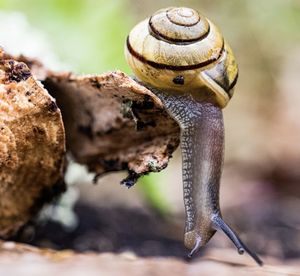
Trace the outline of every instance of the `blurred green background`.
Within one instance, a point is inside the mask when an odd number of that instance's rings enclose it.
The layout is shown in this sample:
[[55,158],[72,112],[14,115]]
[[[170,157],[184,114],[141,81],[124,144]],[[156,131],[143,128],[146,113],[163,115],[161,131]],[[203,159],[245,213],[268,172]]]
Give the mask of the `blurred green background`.
[[256,0],[249,1],[245,0],[232,0],[228,1],[214,0],[190,1],[137,1],[115,0],[111,1],[97,0],[46,0],[42,1],[34,0],[0,0],[0,9],[7,11],[19,11],[25,14],[30,24],[34,27],[45,32],[48,36],[53,48],[62,61],[72,65],[72,69],[78,72],[101,72],[114,69],[129,71],[123,57],[123,46],[126,36],[133,25],[161,7],[181,5],[189,6],[200,10],[220,27],[236,51],[236,55],[250,58],[263,57],[262,66],[269,66],[265,62],[271,62],[280,63],[274,58],[286,52],[291,44],[299,42],[300,38],[299,26],[300,20],[300,3],[296,0],[266,0],[262,1]]
[[[118,69],[130,74],[130,68],[126,65],[123,53],[124,41],[131,28],[139,21],[150,15],[158,9],[168,6],[188,6],[199,10],[218,25],[233,48],[240,67],[240,78],[235,96],[225,112],[226,136],[226,166],[233,164],[257,164],[253,167],[268,166],[278,157],[266,145],[266,128],[274,118],[284,85],[282,83],[289,83],[289,79],[282,80],[290,63],[299,54],[300,36],[300,0],[294,0],[220,0],[174,1],[160,0],[142,1],[134,0],[130,1],[120,0],[107,1],[101,0],[0,0],[1,17],[5,13],[17,11],[24,14],[31,27],[42,32],[45,36],[48,44],[60,62],[64,64],[71,70],[78,73],[98,73]],[[142,179],[145,195],[149,202],[162,212],[167,212],[172,204],[170,200],[166,194],[171,194],[181,186],[179,154],[175,154],[174,166],[159,174],[153,174]],[[7,26],[7,28],[18,28],[22,26]],[[19,48],[22,49],[22,41],[18,41]],[[175,171],[176,180],[172,177]]]

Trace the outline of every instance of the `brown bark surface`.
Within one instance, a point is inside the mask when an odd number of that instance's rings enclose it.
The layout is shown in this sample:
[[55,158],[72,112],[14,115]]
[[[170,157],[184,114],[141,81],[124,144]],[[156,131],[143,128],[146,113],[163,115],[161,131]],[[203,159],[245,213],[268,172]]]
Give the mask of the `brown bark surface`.
[[67,148],[78,162],[87,165],[89,169],[99,175],[109,171],[127,170],[130,172],[129,177],[123,182],[128,186],[132,185],[139,176],[146,173],[159,171],[166,167],[170,157],[179,144],[179,127],[169,116],[158,98],[149,90],[121,72],[111,72],[99,75],[76,76],[69,74],[50,74],[44,83],[50,94],[56,98],[58,105],[62,110],[63,118],[66,130]]
[[12,235],[35,214],[42,204],[64,189],[62,178],[65,148],[65,136],[61,113],[54,100],[37,80],[32,76],[30,71],[24,63],[16,61],[8,57],[1,50],[0,57],[0,236],[5,237]]

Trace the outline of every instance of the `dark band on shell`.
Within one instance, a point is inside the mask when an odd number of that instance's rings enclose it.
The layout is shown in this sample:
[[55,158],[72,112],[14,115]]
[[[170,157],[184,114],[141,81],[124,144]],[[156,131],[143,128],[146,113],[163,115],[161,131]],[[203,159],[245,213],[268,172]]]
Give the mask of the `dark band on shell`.
[[149,33],[158,39],[164,41],[168,43],[185,44],[189,44],[194,42],[198,42],[205,38],[209,34],[210,30],[209,22],[205,17],[200,15],[197,11],[191,9],[171,8],[164,11],[160,11],[156,13],[151,16],[148,22]]
[[[238,76],[238,72],[237,72],[235,77],[233,81],[230,85],[229,87],[229,91],[231,91],[235,86],[237,82],[239,74]],[[231,94],[230,97],[232,96]]]
[[[197,17],[197,19],[193,22],[189,23],[183,22],[185,23],[182,23],[173,19],[172,17],[172,13],[174,10],[174,8],[170,9],[166,11],[166,16],[169,20],[171,22],[174,24],[181,26],[187,27],[191,27],[194,26],[199,23],[200,19],[200,16],[198,12],[194,10],[193,9],[193,13],[196,13]],[[177,11],[178,13],[178,9],[176,9]]]
[[199,41],[206,38],[208,35],[210,31],[210,27],[208,24],[208,29],[206,33],[200,34],[200,36],[195,38],[189,39],[179,39],[170,37],[163,34],[156,29],[152,23],[152,17],[150,17],[149,22],[149,30],[150,34],[159,40],[162,40],[168,43],[172,43],[184,45]]
[[238,73],[236,73],[236,75],[233,81],[230,84],[228,78],[224,77],[220,80],[216,78],[214,78],[214,80],[228,95],[230,99],[233,95],[233,89],[237,82],[238,78]]
[[133,56],[140,61],[149,65],[157,69],[164,69],[176,71],[193,70],[202,68],[207,66],[215,62],[220,59],[224,51],[224,41],[223,39],[222,46],[219,53],[217,57],[214,57],[197,64],[179,66],[157,63],[153,61],[148,60],[144,57],[135,51],[130,44],[129,37],[128,35],[126,42],[126,45],[128,50],[132,56]]

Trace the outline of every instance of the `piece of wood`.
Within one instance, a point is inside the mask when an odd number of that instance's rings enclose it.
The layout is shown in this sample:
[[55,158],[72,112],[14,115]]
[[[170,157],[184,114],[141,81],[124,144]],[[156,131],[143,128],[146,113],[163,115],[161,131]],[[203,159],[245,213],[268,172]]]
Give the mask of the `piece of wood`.
[[56,100],[61,110],[66,131],[67,149],[78,162],[88,167],[91,172],[95,172],[99,176],[109,171],[129,170],[128,179],[124,179],[123,183],[129,187],[135,183],[139,176],[152,172],[158,172],[165,168],[174,151],[179,145],[180,128],[176,122],[170,117],[157,96],[144,86],[120,71],[111,72],[95,75],[86,75],[78,76],[68,72],[63,73],[50,71],[38,61],[21,55],[15,58],[26,63],[31,68],[32,72],[44,85],[47,90]]
[[161,101],[148,89],[123,73],[118,71],[97,75],[76,76],[71,74],[49,74],[43,83],[51,95],[56,98],[58,105],[61,109],[66,130],[67,148],[78,162],[87,165],[89,169],[99,175],[110,171],[129,170],[129,177],[122,182],[129,187],[134,184],[138,177],[149,172],[159,172],[167,166],[169,159],[179,143],[179,126],[168,114],[162,105]]
[[18,62],[6,55],[0,49],[0,237],[7,237],[13,234],[32,217],[33,217],[43,204],[65,189],[62,177],[65,152],[65,136],[61,113],[54,99],[32,75],[28,67],[22,62]]

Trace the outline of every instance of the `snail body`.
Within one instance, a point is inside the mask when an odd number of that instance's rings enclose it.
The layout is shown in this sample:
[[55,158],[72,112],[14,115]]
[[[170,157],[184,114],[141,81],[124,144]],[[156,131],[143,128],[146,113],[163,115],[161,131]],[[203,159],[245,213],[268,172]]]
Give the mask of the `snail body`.
[[229,226],[223,221],[219,205],[219,188],[223,162],[224,142],[224,132],[222,108],[226,106],[232,96],[238,76],[238,67],[231,49],[216,26],[210,21],[193,9],[181,7],[179,8],[173,7],[160,10],[134,27],[127,38],[125,49],[125,54],[127,61],[137,78],[156,94],[160,98],[168,112],[180,125],[181,131],[182,169],[185,211],[186,217],[184,242],[186,247],[191,249],[190,257],[207,243],[217,230],[222,230],[236,246],[240,255],[246,250],[260,266],[262,262],[254,252],[250,251]]

